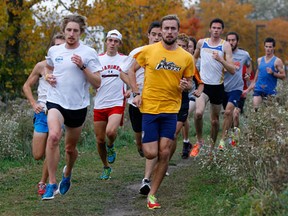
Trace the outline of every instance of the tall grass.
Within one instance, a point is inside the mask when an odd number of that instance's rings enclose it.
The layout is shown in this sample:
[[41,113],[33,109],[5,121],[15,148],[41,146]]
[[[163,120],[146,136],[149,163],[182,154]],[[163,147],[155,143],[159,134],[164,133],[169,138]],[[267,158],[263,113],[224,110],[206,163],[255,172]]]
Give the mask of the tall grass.
[[245,117],[242,116],[241,133],[241,137],[240,144],[235,148],[229,147],[225,152],[218,152],[212,161],[208,158],[202,158],[200,162],[205,170],[213,170],[213,172],[220,173],[224,176],[229,177],[232,183],[238,186],[240,192],[246,194],[238,199],[238,215],[285,215],[288,211],[288,189],[287,187],[288,179],[288,105],[287,100],[288,92],[285,88],[285,83],[280,83],[279,88],[279,93],[276,97],[270,98],[264,102],[258,112],[253,111],[251,96],[246,103],[246,110]]
[[[31,145],[33,133],[33,117],[34,113],[31,107],[26,100],[18,99],[14,101],[10,101],[5,109],[0,112],[0,160],[7,159],[16,160],[20,160],[26,157],[32,157],[32,152]],[[92,105],[88,112],[84,126],[78,145],[81,148],[90,148],[96,147],[96,141],[94,132],[93,117],[93,111]],[[124,122],[123,126],[118,131],[117,146],[125,146],[127,142],[132,144],[134,141],[133,133],[127,133],[127,131],[131,131],[131,128],[128,116],[127,108],[125,114]]]
[[31,155],[31,143],[33,128],[32,120],[33,116],[33,112],[24,100],[18,99],[14,101],[9,101],[9,104],[7,106],[6,111],[2,111],[0,114],[0,158],[1,160],[5,159],[9,159],[18,160]]

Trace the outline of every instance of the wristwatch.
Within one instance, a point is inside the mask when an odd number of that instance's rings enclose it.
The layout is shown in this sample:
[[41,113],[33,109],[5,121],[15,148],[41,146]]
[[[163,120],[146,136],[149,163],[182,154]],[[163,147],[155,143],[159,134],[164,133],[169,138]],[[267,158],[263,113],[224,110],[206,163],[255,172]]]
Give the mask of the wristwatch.
[[133,95],[132,93],[133,97],[137,97],[135,96],[140,95],[140,93],[134,93],[133,91]]
[[86,69],[86,65],[85,67],[84,63],[82,67],[80,67],[80,70],[82,70]]

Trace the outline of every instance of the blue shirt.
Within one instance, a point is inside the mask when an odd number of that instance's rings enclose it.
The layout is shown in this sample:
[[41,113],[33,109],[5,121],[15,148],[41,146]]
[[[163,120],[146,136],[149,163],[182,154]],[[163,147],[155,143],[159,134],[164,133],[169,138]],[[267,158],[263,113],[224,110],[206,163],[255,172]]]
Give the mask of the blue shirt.
[[263,92],[269,95],[276,94],[277,78],[272,74],[267,73],[267,68],[271,68],[272,71],[278,73],[274,65],[277,58],[278,57],[274,56],[267,62],[265,61],[265,57],[262,57],[260,63],[258,67],[258,78],[255,85],[255,89],[253,90]]

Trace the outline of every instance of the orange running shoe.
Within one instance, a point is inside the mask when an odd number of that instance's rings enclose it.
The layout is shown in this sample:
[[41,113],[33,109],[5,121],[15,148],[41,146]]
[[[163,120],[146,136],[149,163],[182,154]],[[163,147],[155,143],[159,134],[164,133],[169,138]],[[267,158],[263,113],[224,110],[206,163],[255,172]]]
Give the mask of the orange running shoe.
[[203,145],[198,142],[196,142],[196,145],[195,143],[190,153],[190,157],[194,157],[198,156],[198,155],[200,151],[201,146]]
[[148,200],[147,205],[148,209],[157,209],[161,208],[161,206],[157,201],[156,197],[153,195],[148,195],[147,202]]

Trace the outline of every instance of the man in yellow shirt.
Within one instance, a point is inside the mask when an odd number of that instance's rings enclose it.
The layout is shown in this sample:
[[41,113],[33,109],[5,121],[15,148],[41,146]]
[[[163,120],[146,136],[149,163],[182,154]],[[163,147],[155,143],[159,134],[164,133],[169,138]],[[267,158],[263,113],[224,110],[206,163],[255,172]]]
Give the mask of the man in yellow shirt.
[[144,154],[147,159],[151,159],[158,158],[157,165],[153,176],[151,188],[147,198],[147,207],[150,209],[161,208],[160,204],[156,201],[155,195],[164,177],[167,170],[172,143],[175,137],[177,118],[177,114],[180,108],[181,102],[181,94],[183,90],[191,88],[192,78],[194,74],[194,61],[191,55],[177,45],[177,37],[179,33],[180,21],[176,15],[167,15],[161,19],[162,41],[151,45],[146,46],[133,56],[136,60],[132,67],[140,66],[145,68],[145,76],[142,94],[141,96],[138,90],[135,77],[129,76],[134,98],[133,103],[140,108],[143,115],[142,124],[142,146]]

